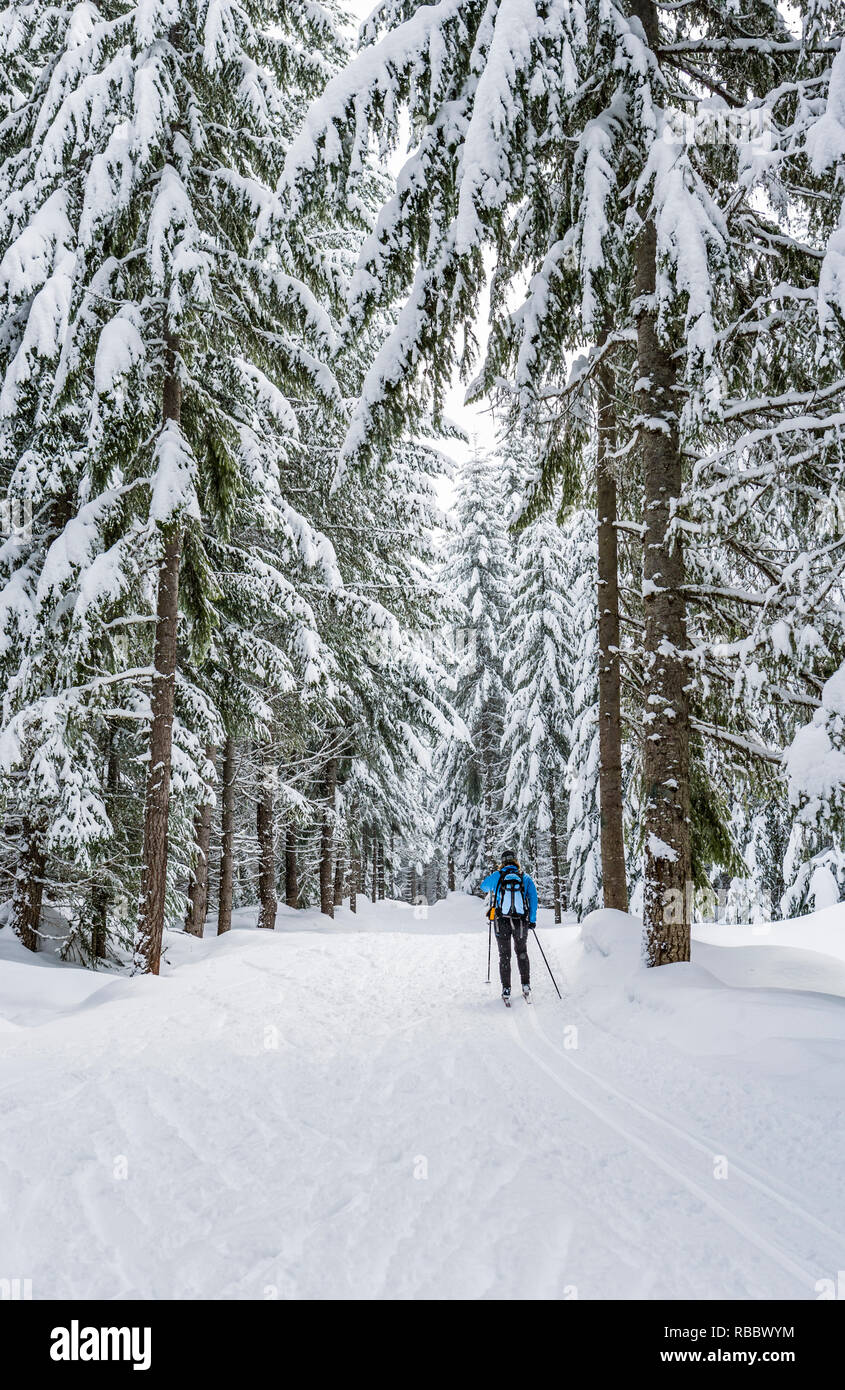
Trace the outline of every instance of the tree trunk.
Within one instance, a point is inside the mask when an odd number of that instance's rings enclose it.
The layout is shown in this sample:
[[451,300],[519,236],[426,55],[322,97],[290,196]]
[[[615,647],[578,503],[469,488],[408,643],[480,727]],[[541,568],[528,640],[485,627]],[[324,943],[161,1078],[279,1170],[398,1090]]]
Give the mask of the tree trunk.
[[600,762],[599,786],[603,899],[605,907],[627,912],[628,904],[623,825],[620,648],[617,531],[617,492],[612,455],[616,443],[615,382],[612,369],[606,364],[598,373],[598,424],[596,484],[598,523],[598,681]]
[[277,908],[275,847],[274,801],[275,777],[276,770],[272,755],[272,746],[268,745],[259,752],[261,782],[257,807],[257,833],[259,860],[259,905],[258,928],[274,930]]
[[359,890],[366,895],[368,887],[369,838],[369,833],[368,828],[365,824],[362,829],[362,849],[360,865],[360,873]]
[[383,839],[379,839],[377,843],[378,869],[377,883],[378,895],[379,900],[384,900],[386,891],[385,860],[385,852]]
[[222,832],[217,935],[223,934],[231,929],[233,900],[234,866],[233,852],[234,846],[235,778],[236,745],[233,738],[228,733],[225,741],[222,774],[222,804],[221,827]]
[[550,835],[550,846],[552,862],[553,897],[554,917],[555,924],[560,924],[562,920],[560,874],[560,861],[557,816],[557,803],[553,786],[550,790],[550,814],[551,818]]
[[292,829],[288,829],[286,834],[285,849],[285,901],[287,906],[293,908],[299,908],[298,859],[296,832]]
[[455,892],[455,865],[453,856],[449,854],[448,861],[448,871],[447,884],[449,892]]
[[412,865],[409,871],[409,892],[411,904],[415,904],[417,900],[417,873],[415,865]]
[[351,912],[357,913],[357,897],[360,879],[360,865],[357,856],[351,849],[349,862],[348,879],[349,904]]
[[389,877],[390,893],[390,898],[394,901],[396,897],[395,876],[395,827],[391,827],[390,846],[390,856],[389,867],[390,873]]
[[331,758],[326,765],[325,776],[325,798],[322,823],[320,861],[319,871],[321,912],[333,918],[334,910],[333,848],[335,803],[337,772],[337,759]]
[[[104,960],[107,955],[108,931],[108,911],[112,897],[112,892],[108,885],[101,880],[94,884],[92,891],[93,925],[92,934],[92,954],[95,961]],[[117,812],[116,808],[119,785],[119,760],[114,748],[114,736],[113,731],[109,734],[105,786],[105,800],[112,823],[116,824]]]
[[13,931],[26,949],[37,953],[39,946],[39,929],[43,898],[43,881],[46,864],[46,853],[43,847],[41,837],[29,821],[25,819],[22,827],[21,848],[13,893],[10,919]]
[[[136,970],[159,974],[165,914],[168,858],[168,824],[177,649],[178,604],[182,540],[181,525],[171,525],[165,537],[164,552],[159,568],[151,705],[150,755],[146,786],[141,885],[135,955]],[[163,421],[179,423],[181,410],[181,384],[177,369],[178,339],[168,334],[166,342],[168,371],[163,390]]]
[[346,860],[345,849],[342,843],[339,843],[336,851],[335,860],[334,891],[334,907],[342,907],[345,881],[345,869]]
[[371,899],[374,904],[378,898],[378,840],[374,834],[372,840],[372,861],[371,884]]
[[[640,408],[644,421],[640,433],[646,522],[643,543],[645,683],[647,698],[643,757],[645,870],[643,915],[645,954],[650,966],[690,960],[690,904],[687,888],[691,878],[690,827],[688,675],[683,656],[687,643],[683,589],[684,573],[682,550],[677,540],[671,546],[667,534],[672,506],[681,494],[682,470],[677,420],[679,401],[672,353],[658,337],[654,298],[656,283],[656,229],[652,220],[642,226],[637,244],[635,293],[641,305],[637,320],[639,379],[645,383],[640,393]],[[657,15],[650,0],[637,0],[651,46],[657,46]]]
[[[188,892],[188,905],[185,928],[189,934],[202,937],[208,909],[209,889],[209,853],[213,806],[212,801],[207,801],[198,809],[194,824],[194,835],[196,850],[196,862]],[[206,750],[206,759],[216,767],[216,748],[212,745],[207,745]]]

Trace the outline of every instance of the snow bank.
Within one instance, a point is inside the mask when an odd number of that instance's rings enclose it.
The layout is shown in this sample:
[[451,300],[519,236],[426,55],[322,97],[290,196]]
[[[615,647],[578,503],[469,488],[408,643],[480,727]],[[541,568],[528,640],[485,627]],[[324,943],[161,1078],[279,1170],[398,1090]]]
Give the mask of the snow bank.
[[587,955],[611,960],[626,969],[636,968],[641,962],[642,923],[640,918],[615,910],[603,909],[592,912],[582,920],[580,931],[580,939]]

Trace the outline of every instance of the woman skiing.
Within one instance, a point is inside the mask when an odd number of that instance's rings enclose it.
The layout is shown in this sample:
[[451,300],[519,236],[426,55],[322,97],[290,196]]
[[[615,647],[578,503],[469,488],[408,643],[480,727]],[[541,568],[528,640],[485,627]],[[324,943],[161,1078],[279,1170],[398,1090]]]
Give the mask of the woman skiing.
[[506,1005],[510,1006],[511,984],[511,939],[514,945],[523,993],[526,1000],[530,1002],[530,966],[527,949],[527,933],[536,923],[538,897],[534,880],[527,874],[522,872],[513,850],[502,851],[500,867],[487,876],[480,885],[482,891],[492,893],[491,911],[498,946],[502,996]]

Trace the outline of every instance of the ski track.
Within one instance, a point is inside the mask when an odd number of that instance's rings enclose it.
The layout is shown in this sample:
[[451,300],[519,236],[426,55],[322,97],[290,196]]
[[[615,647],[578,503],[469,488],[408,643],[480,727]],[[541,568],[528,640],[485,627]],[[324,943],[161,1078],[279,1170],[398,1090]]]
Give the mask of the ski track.
[[[719,1151],[717,1146],[701,1139],[621,1091],[606,1079],[594,1075],[551,1041],[540,1025],[532,1018],[535,1028],[545,1043],[572,1068],[593,1082],[609,1095],[623,1102],[636,1112],[681,1138],[698,1151],[706,1154],[711,1161]],[[772,1185],[773,1180],[756,1165],[747,1160],[740,1163],[731,1157],[730,1162],[731,1173],[741,1178],[801,1221],[811,1226],[832,1242],[840,1257],[845,1248],[845,1237],[803,1207],[794,1197],[786,1196]]]
[[[800,1264],[779,1244],[764,1238],[753,1223],[736,1214],[727,1203],[719,1201],[702,1183],[708,1169],[699,1164],[696,1177],[683,1169],[676,1157],[670,1158],[659,1152],[655,1145],[636,1134],[630,1123],[624,1124],[599,1103],[570,1084],[563,1071],[554,1069],[533,1051],[514,1020],[512,1027],[517,1044],[556,1085],[622,1137],[674,1181],[683,1185],[702,1203],[797,1281],[799,1290],[809,1290],[831,1265],[823,1260],[818,1261],[814,1272]],[[731,1163],[732,1173],[751,1183],[804,1223],[811,1224],[836,1242],[839,1259],[845,1246],[841,1237],[795,1204],[785,1200],[769,1186],[754,1179],[737,1164]],[[597,1078],[593,1079],[608,1097],[618,1099],[638,1114],[678,1135],[687,1143],[707,1153],[711,1167],[718,1151],[699,1143],[688,1134]],[[543,1041],[551,1052],[563,1059],[566,1067],[575,1065],[540,1031]],[[584,1075],[590,1075],[575,1066]],[[817,1259],[815,1249],[811,1255]]]
[[[691,1059],[663,1048],[641,1048],[666,1095],[702,1084],[672,1120],[646,1103],[627,1066],[609,1067],[610,1033],[590,1020],[576,995],[557,1002],[538,952],[533,952],[534,1002],[503,1009],[496,984],[485,986],[486,937],[477,902],[456,908],[454,930],[427,930],[398,907],[324,931],[292,930],[286,917],[275,934],[235,931],[222,940],[169,939],[170,971],[157,980],[116,980],[31,1027],[15,1024],[1,1034],[3,1135],[0,1151],[0,1276],[32,1278],[34,1297],[179,1298],[813,1298],[815,1282],[845,1267],[845,1241],[822,1216],[836,1196],[834,1183],[812,1211],[810,1189],[790,1186],[730,1141],[707,1142],[723,1120],[710,1101],[722,1088],[747,1127],[754,1090],[731,1069],[691,1076]],[[557,1040],[559,1028],[575,1019],[581,1031],[577,1058]],[[565,986],[557,939],[544,933],[546,955]],[[713,1159],[724,1152],[730,1164],[727,1180],[714,1180]],[[820,1133],[818,1117],[807,1111],[806,1134]]]

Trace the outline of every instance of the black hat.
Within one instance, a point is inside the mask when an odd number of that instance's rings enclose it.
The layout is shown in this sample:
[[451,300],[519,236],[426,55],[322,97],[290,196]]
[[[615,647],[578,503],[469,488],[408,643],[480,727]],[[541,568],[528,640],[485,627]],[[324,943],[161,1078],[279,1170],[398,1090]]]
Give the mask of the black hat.
[[513,850],[507,849],[502,851],[501,858],[502,863],[517,863],[517,857]]

